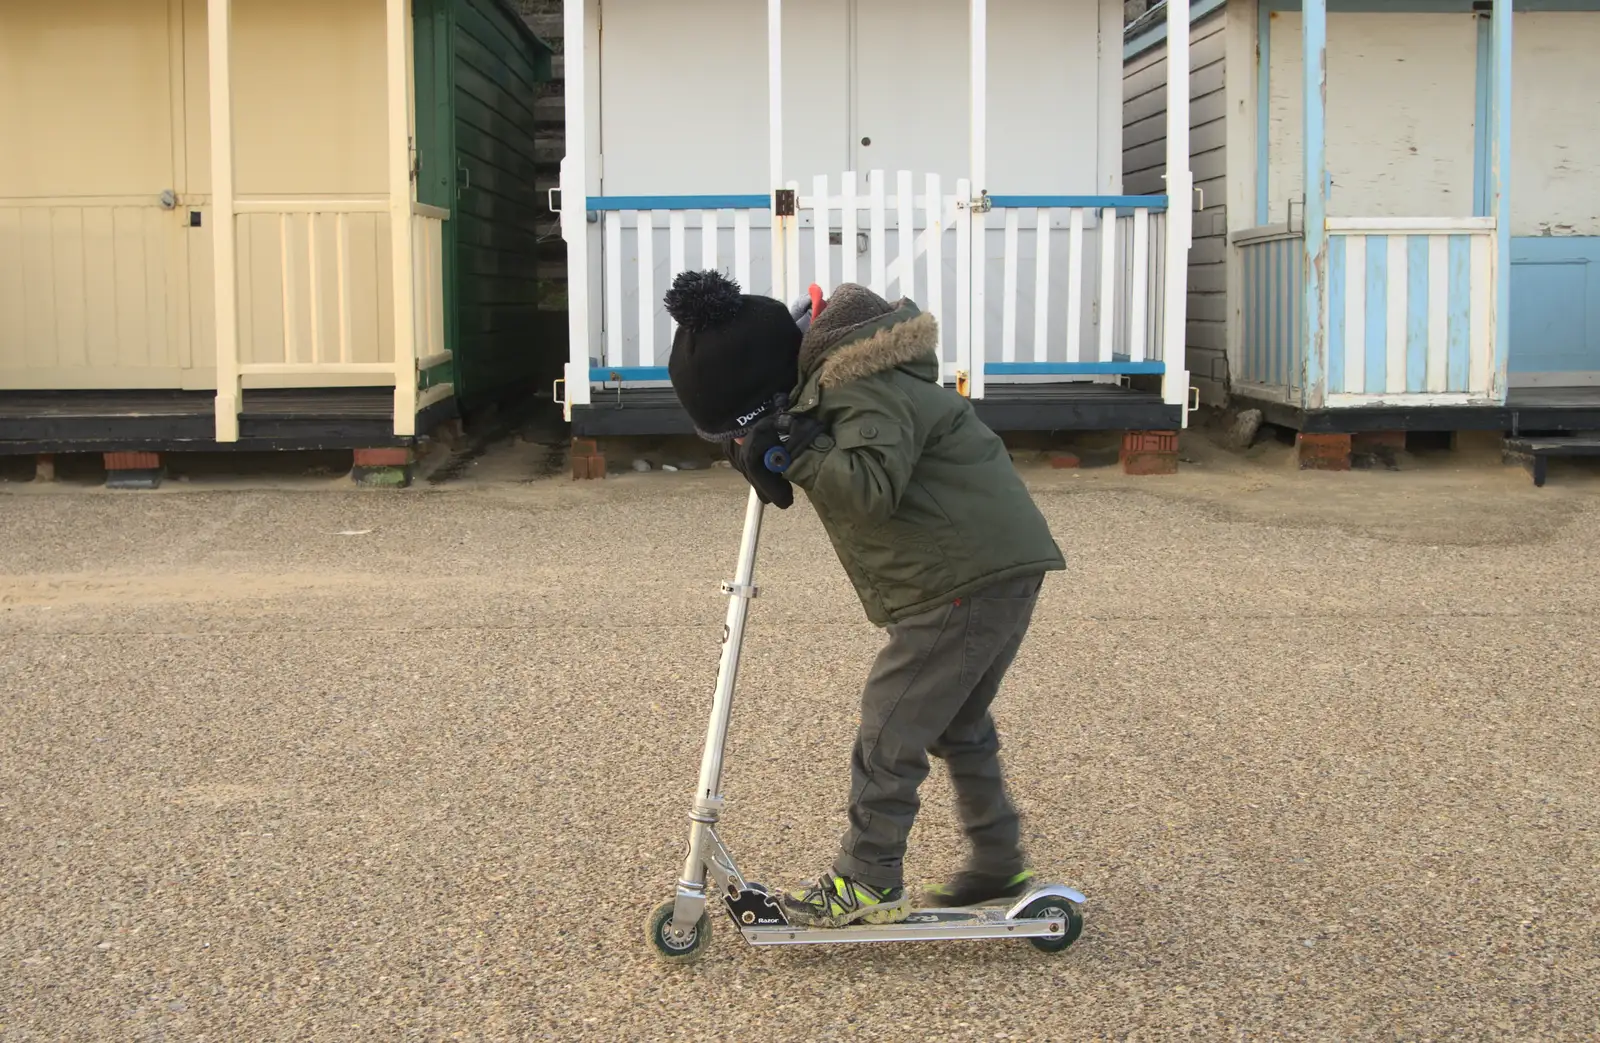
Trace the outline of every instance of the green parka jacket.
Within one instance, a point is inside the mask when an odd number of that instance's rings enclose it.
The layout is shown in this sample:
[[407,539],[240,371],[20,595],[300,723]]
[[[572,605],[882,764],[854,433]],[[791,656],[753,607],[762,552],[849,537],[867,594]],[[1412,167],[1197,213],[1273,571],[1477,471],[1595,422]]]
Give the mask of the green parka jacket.
[[969,400],[941,385],[936,320],[905,299],[892,306],[861,286],[841,285],[806,334],[800,350],[798,386],[790,397],[792,411],[817,418],[827,431],[794,458],[785,476],[809,496],[871,621],[882,627],[1009,578],[1065,569],[1064,558],[998,436],[978,419]]

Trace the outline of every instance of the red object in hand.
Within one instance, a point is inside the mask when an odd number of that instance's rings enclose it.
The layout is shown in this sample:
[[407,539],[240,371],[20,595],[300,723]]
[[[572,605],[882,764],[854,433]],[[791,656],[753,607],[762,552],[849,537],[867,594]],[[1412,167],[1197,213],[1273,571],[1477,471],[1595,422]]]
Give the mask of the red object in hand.
[[811,302],[812,321],[814,322],[820,315],[826,306],[826,302],[823,296],[823,292],[819,285],[815,284],[811,284],[809,291]]

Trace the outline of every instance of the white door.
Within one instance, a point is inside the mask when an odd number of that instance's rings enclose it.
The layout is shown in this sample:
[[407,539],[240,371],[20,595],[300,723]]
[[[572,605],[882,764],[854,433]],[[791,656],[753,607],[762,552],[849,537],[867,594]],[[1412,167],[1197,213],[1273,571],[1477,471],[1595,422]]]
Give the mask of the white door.
[[854,79],[851,126],[853,167],[858,170],[937,172],[948,186],[969,172],[969,0],[920,0],[913,9],[900,0],[858,0],[855,6]]

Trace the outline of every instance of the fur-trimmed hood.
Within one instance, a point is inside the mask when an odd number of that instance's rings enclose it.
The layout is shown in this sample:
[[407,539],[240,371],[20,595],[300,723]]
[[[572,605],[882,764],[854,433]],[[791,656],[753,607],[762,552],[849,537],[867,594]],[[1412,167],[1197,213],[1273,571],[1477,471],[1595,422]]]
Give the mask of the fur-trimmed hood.
[[938,381],[938,328],[934,315],[922,313],[913,302],[904,298],[892,305],[868,289],[851,283],[840,286],[804,336],[799,353],[799,372],[801,386],[814,382],[823,390],[900,367],[923,380]]

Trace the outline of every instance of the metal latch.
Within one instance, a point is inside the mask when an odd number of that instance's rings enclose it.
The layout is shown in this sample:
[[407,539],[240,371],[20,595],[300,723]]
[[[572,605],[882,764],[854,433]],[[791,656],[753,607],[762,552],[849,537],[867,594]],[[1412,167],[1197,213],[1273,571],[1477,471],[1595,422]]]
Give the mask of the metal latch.
[[987,213],[991,211],[992,205],[988,194],[985,189],[979,197],[971,200],[971,210],[975,213]]

